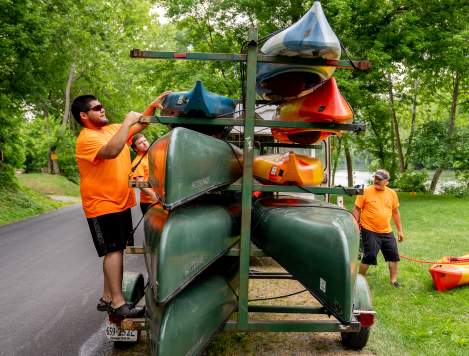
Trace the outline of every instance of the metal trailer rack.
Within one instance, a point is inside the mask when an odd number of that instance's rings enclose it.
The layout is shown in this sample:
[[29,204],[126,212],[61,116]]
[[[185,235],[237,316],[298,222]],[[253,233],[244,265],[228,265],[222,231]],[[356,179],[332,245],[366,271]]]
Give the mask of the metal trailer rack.
[[[243,157],[243,178],[226,188],[242,192],[242,202],[241,234],[239,245],[228,251],[229,256],[240,256],[240,279],[237,314],[237,320],[229,320],[225,326],[225,330],[236,331],[306,332],[357,332],[360,328],[360,323],[355,316],[350,324],[344,324],[337,320],[295,320],[281,321],[265,320],[259,321],[250,320],[249,313],[265,313],[330,314],[325,307],[282,306],[248,304],[249,278],[276,279],[295,279],[289,273],[250,273],[250,256],[265,256],[261,250],[251,248],[251,223],[252,191],[285,192],[304,192],[304,190],[294,186],[264,185],[255,181],[253,177],[254,131],[255,126],[270,127],[287,127],[328,129],[359,132],[365,130],[365,125],[361,123],[346,124],[273,121],[263,120],[255,114],[256,96],[256,68],[258,62],[307,64],[359,70],[366,70],[371,68],[369,61],[333,60],[296,58],[276,56],[269,56],[258,53],[257,29],[250,29],[247,42],[247,52],[242,54],[186,52],[167,52],[145,51],[138,49],[131,50],[130,57],[141,59],[226,61],[247,63],[245,87],[244,118],[219,118],[211,119],[152,116],[143,118],[142,122],[169,124],[198,124],[211,125],[244,126]],[[336,194],[358,195],[362,193],[362,189],[350,187],[305,187],[310,193],[323,195]],[[137,320],[124,320],[121,327],[139,329],[143,328],[143,319]],[[138,248],[128,253],[144,253]],[[289,147],[301,147],[301,145],[285,145]],[[133,186],[145,186],[140,183]],[[328,149],[330,157],[330,148],[327,144]]]

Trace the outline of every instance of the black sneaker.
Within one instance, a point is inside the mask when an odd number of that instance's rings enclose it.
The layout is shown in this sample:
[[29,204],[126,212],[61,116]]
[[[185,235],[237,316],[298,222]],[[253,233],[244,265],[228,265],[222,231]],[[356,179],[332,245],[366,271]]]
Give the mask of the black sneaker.
[[392,285],[396,288],[400,288],[403,286],[397,281],[393,282]]
[[107,302],[101,298],[100,297],[99,302],[97,305],[97,310],[100,311],[104,312],[105,311],[109,311],[111,309],[111,305],[112,301]]
[[109,311],[109,314],[114,317],[131,318],[136,317],[140,317],[144,315],[144,309],[136,308],[131,304],[126,303],[121,306],[117,308],[113,308],[111,307]]

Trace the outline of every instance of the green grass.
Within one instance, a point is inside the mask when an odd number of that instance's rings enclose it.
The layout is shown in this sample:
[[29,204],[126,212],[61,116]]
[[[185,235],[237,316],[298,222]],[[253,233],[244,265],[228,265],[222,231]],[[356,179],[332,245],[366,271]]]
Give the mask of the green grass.
[[39,173],[30,173],[28,174],[21,174],[17,176],[18,179],[21,185],[47,195],[70,196],[78,197],[80,194],[78,185],[68,180],[64,177],[59,175],[54,175]]
[[[376,267],[370,267],[367,277],[372,292],[374,306],[377,312],[377,322],[372,332],[369,343],[370,350],[380,355],[389,354],[414,355],[458,355],[469,354],[469,286],[441,292],[435,291],[428,269],[430,265],[402,260],[399,265],[399,279],[404,287],[398,290],[390,287],[387,265],[381,256]],[[412,198],[408,192],[399,194],[401,204],[400,211],[405,237],[404,243],[399,244],[400,254],[422,260],[435,261],[443,256],[460,256],[469,253],[469,199],[419,194]],[[346,206],[351,208],[354,200],[346,199]]]
[[79,189],[77,185],[69,181],[65,177],[46,174],[22,174],[18,176],[18,187],[0,187],[0,225],[12,223],[30,217],[51,211],[69,204],[68,203],[60,202],[51,199],[46,195],[75,196],[79,195]]

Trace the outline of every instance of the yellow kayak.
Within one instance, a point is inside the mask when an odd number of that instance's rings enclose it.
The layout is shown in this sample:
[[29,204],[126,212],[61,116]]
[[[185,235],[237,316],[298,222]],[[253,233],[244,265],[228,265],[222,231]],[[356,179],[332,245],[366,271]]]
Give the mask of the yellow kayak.
[[295,184],[303,186],[313,186],[321,184],[324,179],[324,172],[322,162],[316,158],[297,154],[293,151],[284,154],[268,155],[255,157],[253,165],[253,175],[260,180],[271,182],[277,184]]

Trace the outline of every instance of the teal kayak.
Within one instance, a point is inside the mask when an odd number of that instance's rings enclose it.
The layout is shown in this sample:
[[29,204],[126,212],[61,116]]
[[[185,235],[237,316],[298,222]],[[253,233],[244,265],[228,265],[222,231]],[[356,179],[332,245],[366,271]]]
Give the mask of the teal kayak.
[[239,240],[240,216],[241,210],[240,203],[225,195],[221,196],[209,195],[168,212],[159,206],[152,207],[145,215],[145,257],[150,285],[157,303],[166,303],[191,282],[198,275],[219,258],[234,244]]
[[315,298],[333,315],[344,324],[352,322],[353,296],[353,290],[358,268],[359,231],[353,217],[349,212],[334,205],[318,201],[302,199],[286,196],[278,198],[266,198],[256,201],[253,207],[253,239],[255,243],[289,272],[312,293]]
[[172,209],[211,191],[230,184],[237,180],[242,175],[242,152],[239,148],[224,141],[186,128],[178,127],[158,139],[149,149],[149,180],[152,187],[159,197],[162,205],[167,209]]
[[[179,117],[202,118],[233,117],[236,105],[234,100],[230,98],[210,92],[205,88],[200,80],[197,80],[195,85],[190,91],[182,92],[172,92],[165,98],[162,104],[163,107],[161,111],[161,116]],[[223,136],[231,131],[231,127],[203,125],[183,125],[186,127],[210,135]]]
[[157,305],[149,286],[145,292],[146,303],[146,324],[150,347],[150,354],[162,356],[197,355],[202,351],[216,332],[220,329],[237,307],[237,300],[236,291],[239,285],[238,270],[238,257],[225,257],[198,278],[166,305]]

